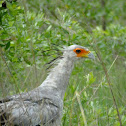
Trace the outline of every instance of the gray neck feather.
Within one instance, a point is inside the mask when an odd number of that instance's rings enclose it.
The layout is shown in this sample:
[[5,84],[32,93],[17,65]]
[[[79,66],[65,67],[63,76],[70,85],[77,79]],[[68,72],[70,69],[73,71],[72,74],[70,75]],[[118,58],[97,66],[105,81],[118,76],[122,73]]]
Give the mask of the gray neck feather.
[[58,64],[58,65],[53,68],[49,74],[46,79],[40,86],[42,88],[44,88],[48,90],[51,89],[49,90],[54,90],[56,92],[57,90],[57,95],[63,99],[64,97],[65,92],[68,84],[69,82],[70,75],[72,71],[74,64],[74,60],[72,60],[67,57],[66,57],[62,59],[61,59]]

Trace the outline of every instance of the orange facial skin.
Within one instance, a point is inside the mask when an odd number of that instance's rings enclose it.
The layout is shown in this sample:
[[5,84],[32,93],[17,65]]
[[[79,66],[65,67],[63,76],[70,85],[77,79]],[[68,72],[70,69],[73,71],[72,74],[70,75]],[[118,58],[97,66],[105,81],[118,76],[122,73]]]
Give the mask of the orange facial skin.
[[90,51],[86,51],[86,50],[81,48],[77,48],[73,50],[77,55],[77,57],[89,57],[86,55],[90,53]]

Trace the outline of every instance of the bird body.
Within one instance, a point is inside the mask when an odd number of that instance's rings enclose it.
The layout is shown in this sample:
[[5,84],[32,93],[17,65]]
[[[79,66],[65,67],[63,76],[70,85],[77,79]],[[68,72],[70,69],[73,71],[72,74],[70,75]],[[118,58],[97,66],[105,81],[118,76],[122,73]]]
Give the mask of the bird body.
[[60,126],[61,122],[63,107],[63,100],[66,89],[69,81],[70,75],[74,66],[74,62],[79,59],[79,58],[84,57],[94,58],[93,54],[87,49],[84,47],[77,45],[73,45],[66,48],[63,53],[63,58],[59,60],[57,65],[53,68],[43,83],[38,87],[29,92],[11,96],[8,98],[4,99],[0,101],[0,125],[3,126],[5,125],[8,126],[12,125],[17,126],[41,126],[39,125],[46,126]]

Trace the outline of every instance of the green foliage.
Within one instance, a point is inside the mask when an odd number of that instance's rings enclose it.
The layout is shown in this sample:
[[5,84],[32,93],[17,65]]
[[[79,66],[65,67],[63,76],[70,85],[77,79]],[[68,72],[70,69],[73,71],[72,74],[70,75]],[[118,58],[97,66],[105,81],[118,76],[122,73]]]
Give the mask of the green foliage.
[[78,102],[76,98],[75,91],[79,92],[81,103],[83,107],[88,125],[92,126],[96,125],[101,126],[111,125],[109,126],[118,126],[119,124],[117,112],[113,103],[112,95],[111,95],[108,83],[106,79],[105,74],[100,61],[97,56],[97,52],[99,52],[106,67],[107,68],[112,87],[117,103],[123,125],[126,125],[126,117],[125,112],[126,98],[125,100],[126,92],[126,54],[126,29],[125,24],[126,15],[125,17],[126,2],[118,0],[105,1],[103,0],[99,1],[95,0],[94,1],[88,0],[76,0],[72,1],[66,0],[61,1],[59,0],[54,1],[50,0],[41,1],[39,0],[25,1],[17,2],[13,0],[11,2],[7,1],[7,8],[3,8],[2,5],[3,1],[0,1],[0,87],[0,96],[3,97],[17,93],[30,90],[39,85],[46,76],[45,66],[44,64],[55,58],[63,52],[61,50],[64,45],[78,44],[89,48],[95,52],[96,57],[96,61],[86,60],[81,63],[79,62],[76,64],[71,76],[70,83],[64,98],[64,109],[62,123],[63,126],[69,126],[83,125],[83,119]]

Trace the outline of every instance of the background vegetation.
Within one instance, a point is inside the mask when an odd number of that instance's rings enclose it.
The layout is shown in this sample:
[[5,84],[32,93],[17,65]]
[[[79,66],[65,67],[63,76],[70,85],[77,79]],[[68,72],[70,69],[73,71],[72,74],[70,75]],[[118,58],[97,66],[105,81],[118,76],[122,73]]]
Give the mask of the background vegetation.
[[[26,0],[19,1],[15,0],[2,1],[0,3],[0,97],[4,97],[18,93],[24,92],[32,89],[40,85],[46,76],[47,71],[44,64],[48,62],[52,59],[61,54],[61,49],[64,45],[68,46],[72,44],[78,44],[86,47],[96,52],[96,61],[85,60],[83,63],[78,62],[75,66],[75,68],[72,73],[69,86],[65,95],[64,102],[64,107],[62,123],[63,126],[81,126],[85,125],[92,126],[113,126],[126,125],[126,53],[126,1],[124,0],[70,0]],[[104,74],[106,69],[108,73]],[[113,103],[113,95],[115,99]],[[119,113],[116,113],[118,109]],[[119,122],[119,116],[121,120]]]

